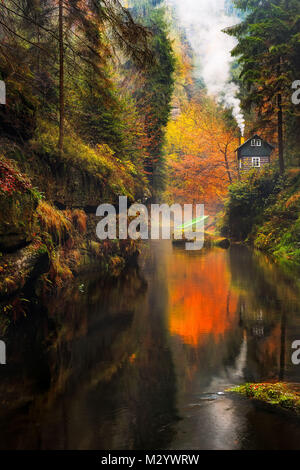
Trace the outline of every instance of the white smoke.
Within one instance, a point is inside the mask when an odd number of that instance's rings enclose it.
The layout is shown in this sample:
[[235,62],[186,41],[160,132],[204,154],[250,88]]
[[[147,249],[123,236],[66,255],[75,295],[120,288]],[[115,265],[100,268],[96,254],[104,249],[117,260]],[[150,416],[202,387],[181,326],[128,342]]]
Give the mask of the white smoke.
[[226,12],[226,0],[166,0],[170,5],[174,6],[180,23],[184,28],[194,51],[195,55],[199,62],[199,69],[197,72],[203,79],[209,94],[215,96],[218,102],[222,102],[226,108],[232,109],[233,115],[236,120],[243,136],[245,127],[245,122],[241,107],[241,103],[237,95],[239,90],[238,86],[230,81],[230,69],[232,61],[231,50],[236,46],[236,39],[222,32],[226,28],[234,25],[240,22],[239,18]]

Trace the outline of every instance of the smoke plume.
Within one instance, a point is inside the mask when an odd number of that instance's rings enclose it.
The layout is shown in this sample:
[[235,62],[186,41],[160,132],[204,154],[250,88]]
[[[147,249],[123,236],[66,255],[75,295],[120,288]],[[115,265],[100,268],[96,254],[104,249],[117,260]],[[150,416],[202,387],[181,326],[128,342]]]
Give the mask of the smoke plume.
[[234,25],[240,22],[239,18],[233,13],[229,13],[228,4],[228,0],[167,0],[167,3],[175,8],[175,12],[179,20],[179,24],[185,29],[187,37],[191,44],[195,54],[197,62],[196,67],[197,75],[202,77],[206,86],[208,93],[213,96],[227,108],[232,109],[233,115],[236,120],[243,136],[245,127],[245,122],[241,107],[241,103],[237,95],[239,90],[238,86],[230,81],[230,67],[233,60],[230,53],[236,44],[236,39],[222,32],[226,28]]

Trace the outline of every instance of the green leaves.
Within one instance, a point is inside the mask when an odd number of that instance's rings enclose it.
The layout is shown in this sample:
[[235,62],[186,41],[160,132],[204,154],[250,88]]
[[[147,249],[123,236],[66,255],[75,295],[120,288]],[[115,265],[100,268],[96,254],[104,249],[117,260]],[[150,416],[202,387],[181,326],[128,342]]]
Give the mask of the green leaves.
[[[270,1],[256,0],[236,0],[234,4],[245,12],[245,17],[242,23],[225,31],[238,39],[238,44],[231,53],[237,58],[241,68],[240,78],[243,86],[243,92],[242,104],[246,113],[250,114],[257,123],[257,127],[263,122],[259,119],[264,116],[264,124],[273,135],[279,134],[280,147],[280,160],[283,161],[282,127],[287,127],[287,133],[291,139],[289,132],[295,132],[295,128],[299,130],[300,121],[296,119],[299,113],[291,102],[291,83],[300,76],[300,40],[299,36],[300,18],[300,2],[296,0],[274,0]],[[280,131],[276,128],[280,120],[278,113],[283,115],[283,124]],[[300,154],[299,150],[294,147],[293,152]],[[287,116],[294,117],[285,122]]]

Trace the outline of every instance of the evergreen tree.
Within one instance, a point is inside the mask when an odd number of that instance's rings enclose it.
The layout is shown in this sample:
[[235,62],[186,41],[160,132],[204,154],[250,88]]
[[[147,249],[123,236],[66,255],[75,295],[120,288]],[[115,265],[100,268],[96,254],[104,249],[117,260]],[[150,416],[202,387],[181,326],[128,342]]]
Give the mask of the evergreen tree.
[[112,83],[110,67],[114,54],[114,48],[121,50],[123,54],[131,58],[137,66],[142,68],[152,59],[148,46],[149,34],[146,29],[135,22],[129,12],[121,6],[118,0],[38,0],[23,0],[19,2],[10,0],[0,4],[0,24],[2,35],[0,47],[0,75],[8,82],[8,107],[0,113],[4,124],[1,131],[7,131],[27,138],[31,136],[35,129],[37,116],[43,119],[57,121],[59,128],[59,136],[58,149],[63,152],[64,121],[74,122],[91,143],[107,142],[115,144],[120,137],[119,133],[120,123],[115,124],[120,106]]
[[275,0],[271,2],[266,0],[236,0],[235,5],[247,14],[242,23],[226,30],[230,34],[238,38],[239,43],[232,53],[237,57],[242,68],[241,77],[246,89],[246,94],[244,98],[244,106],[247,111],[252,107],[257,111],[260,122],[267,126],[273,127],[276,123],[278,139],[279,165],[282,174],[285,166],[284,157],[284,128],[285,114],[295,112],[291,105],[291,84],[299,72],[299,64],[296,59],[300,46],[299,35],[300,13],[300,4],[298,0]]
[[144,116],[146,131],[148,138],[148,150],[144,165],[146,173],[154,191],[162,190],[164,183],[164,173],[165,163],[163,153],[163,148],[165,128],[169,120],[171,100],[173,91],[174,81],[175,60],[171,42],[168,35],[168,26],[166,22],[166,10],[161,4],[161,0],[136,0],[132,9],[133,16],[143,23],[152,33],[152,38],[150,42],[150,48],[154,57],[153,64],[147,68],[143,75],[143,86],[136,90],[134,95],[137,101],[140,111]]

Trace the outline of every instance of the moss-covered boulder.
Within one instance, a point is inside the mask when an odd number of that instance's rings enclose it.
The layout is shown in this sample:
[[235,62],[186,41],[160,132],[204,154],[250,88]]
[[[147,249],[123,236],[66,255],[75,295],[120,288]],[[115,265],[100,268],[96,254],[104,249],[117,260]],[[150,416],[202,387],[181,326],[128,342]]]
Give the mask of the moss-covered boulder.
[[34,244],[30,244],[29,246],[16,251],[13,253],[4,255],[0,259],[0,299],[6,297],[13,295],[24,288],[24,286],[38,278],[41,274],[45,273],[49,268],[49,253],[44,249]]
[[34,215],[38,202],[37,198],[33,191],[29,180],[16,170],[4,157],[0,157],[0,251],[5,252],[12,251],[29,243],[32,239],[32,235],[35,229],[35,217]]
[[17,193],[10,196],[0,196],[0,251],[5,252],[14,250],[29,243],[32,239],[32,235],[34,231],[35,221],[34,212],[37,206],[37,202],[30,192],[23,194]]

